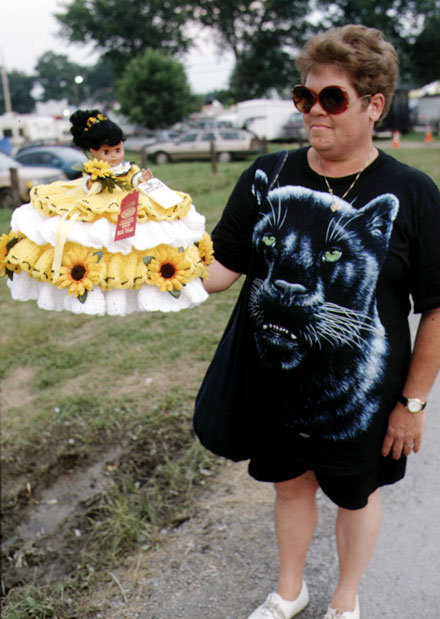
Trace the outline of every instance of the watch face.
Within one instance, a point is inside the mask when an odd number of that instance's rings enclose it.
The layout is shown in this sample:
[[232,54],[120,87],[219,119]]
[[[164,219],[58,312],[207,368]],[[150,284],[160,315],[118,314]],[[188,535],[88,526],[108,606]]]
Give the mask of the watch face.
[[420,411],[422,407],[422,403],[418,400],[416,399],[408,399],[408,407],[409,411],[415,413]]

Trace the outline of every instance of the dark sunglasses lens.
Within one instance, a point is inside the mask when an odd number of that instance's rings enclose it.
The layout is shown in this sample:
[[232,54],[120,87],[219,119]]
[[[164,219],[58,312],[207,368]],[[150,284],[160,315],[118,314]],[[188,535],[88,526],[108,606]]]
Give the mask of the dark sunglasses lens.
[[343,112],[349,107],[349,102],[345,92],[341,89],[337,87],[330,86],[325,88],[320,92],[319,96],[320,102],[322,106],[328,113],[333,114],[338,114]]
[[301,86],[295,86],[292,91],[292,97],[294,104],[298,110],[302,113],[308,113],[314,104],[315,98],[311,92],[305,87]]

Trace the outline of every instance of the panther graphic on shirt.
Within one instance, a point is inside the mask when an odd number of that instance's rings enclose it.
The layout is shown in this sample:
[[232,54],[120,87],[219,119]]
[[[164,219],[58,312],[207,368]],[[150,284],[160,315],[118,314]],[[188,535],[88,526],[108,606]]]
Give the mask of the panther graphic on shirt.
[[277,187],[269,192],[265,200],[261,200],[267,180],[266,174],[258,169],[253,189],[262,210],[254,230],[253,242],[260,267],[252,286],[249,302],[255,344],[262,363],[282,375],[286,385],[283,410],[277,412],[283,424],[307,436],[315,433],[324,438],[338,440],[353,438],[368,428],[379,403],[379,394],[385,370],[388,350],[385,334],[376,306],[376,288],[380,269],[386,255],[394,221],[400,205],[394,194],[383,194],[359,209],[337,197],[298,186]]

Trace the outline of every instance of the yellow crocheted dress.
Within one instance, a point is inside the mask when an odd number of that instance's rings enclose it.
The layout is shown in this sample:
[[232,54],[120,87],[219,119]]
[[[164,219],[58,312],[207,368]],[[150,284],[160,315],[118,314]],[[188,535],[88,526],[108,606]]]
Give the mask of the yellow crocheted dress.
[[[200,304],[208,297],[201,282],[213,257],[211,240],[205,230],[205,218],[196,211],[188,194],[175,192],[181,201],[167,209],[156,202],[138,186],[140,171],[136,165],[126,162],[112,169],[112,178],[117,180],[119,184],[109,187],[96,181],[90,184],[88,175],[73,181],[61,181],[48,185],[40,185],[32,188],[30,202],[14,210],[11,222],[11,233],[0,238],[0,274],[7,275],[12,297],[16,300],[36,300],[39,307],[48,310],[66,310],[76,313],[122,315],[137,311],[177,311]],[[134,191],[139,192],[135,235],[115,241],[117,225],[123,199]]]

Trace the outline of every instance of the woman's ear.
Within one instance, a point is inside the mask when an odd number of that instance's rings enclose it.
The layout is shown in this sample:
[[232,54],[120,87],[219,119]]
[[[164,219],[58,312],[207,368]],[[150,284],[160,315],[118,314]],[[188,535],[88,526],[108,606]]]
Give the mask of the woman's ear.
[[385,104],[385,96],[381,93],[377,93],[372,96],[368,109],[369,109],[370,117],[376,123],[381,117]]

